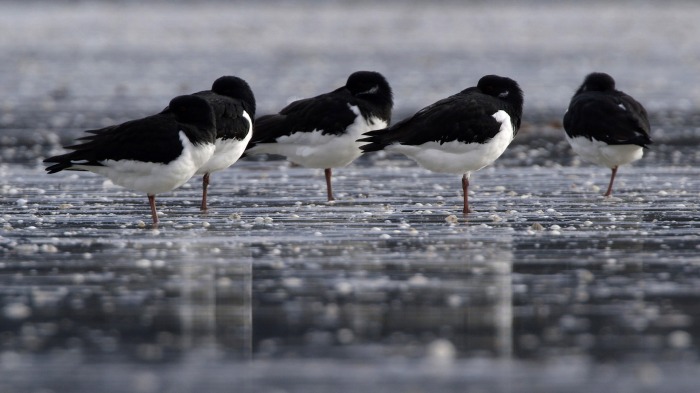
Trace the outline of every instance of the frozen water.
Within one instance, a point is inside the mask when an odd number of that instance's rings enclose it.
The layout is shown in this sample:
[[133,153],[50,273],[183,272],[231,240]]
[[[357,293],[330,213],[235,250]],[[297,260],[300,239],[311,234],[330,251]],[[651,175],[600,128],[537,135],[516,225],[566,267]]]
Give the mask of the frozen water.
[[[469,4],[454,2],[300,2],[64,3],[21,2],[4,4],[0,17],[0,84],[5,92],[0,105],[0,392],[93,391],[113,392],[243,391],[401,391],[588,392],[592,391],[683,392],[695,390],[700,336],[700,196],[697,67],[700,6],[691,2],[492,2]],[[44,174],[41,158],[58,152],[84,130],[159,111],[173,95],[204,89],[220,74],[238,74],[253,85],[261,114],[276,110],[292,99],[327,91],[359,68],[383,72],[395,88],[397,120],[416,109],[472,84],[484,73],[501,73],[521,81],[527,101],[522,132],[495,165],[474,174],[470,190],[473,215],[461,215],[460,176],[434,174],[397,155],[373,154],[334,171],[336,202],[327,204],[322,171],[296,167],[279,160],[244,160],[212,177],[209,213],[199,213],[200,178],[157,198],[162,224],[152,229],[146,196],[126,191],[91,173]],[[586,73],[595,69],[614,74],[620,87],[648,105],[656,143],[640,161],[620,169],[613,198],[601,198],[610,171],[582,163],[563,140],[560,121],[569,98]]]
[[[549,375],[536,373],[527,359],[549,362],[569,358],[573,374],[591,372],[609,361],[622,362],[622,375],[645,387],[637,369],[652,366],[654,387],[678,371],[655,363],[659,356],[668,361],[694,361],[696,355],[700,228],[697,170],[680,167],[626,167],[619,179],[617,197],[604,200],[592,184],[606,181],[607,172],[591,167],[536,167],[499,165],[475,175],[473,202],[476,213],[465,219],[459,212],[459,177],[431,174],[399,158],[357,164],[337,171],[338,202],[325,204],[322,172],[273,162],[243,162],[213,178],[209,213],[198,212],[199,182],[158,198],[164,217],[157,231],[140,222],[148,213],[145,196],[105,187],[96,175],[42,175],[40,167],[2,167],[2,181],[12,183],[13,194],[3,192],[1,252],[3,349],[22,365],[57,367],[56,352],[73,358],[68,364],[82,364],[88,359],[116,359],[128,371],[131,360],[169,364],[151,371],[159,386],[181,367],[194,372],[194,381],[210,380],[209,362],[237,362],[252,358],[252,384],[273,385],[294,375],[294,365],[278,359],[303,358],[319,371],[305,370],[297,381],[301,389],[317,375],[338,375],[345,366],[360,376],[368,373],[388,385],[381,373],[356,366],[356,362],[376,362],[385,372],[402,374],[401,365],[425,370],[407,379],[419,384],[442,375],[455,384],[469,378],[459,373],[479,360],[530,379]],[[261,379],[260,368],[274,368],[272,381]],[[499,380],[487,367],[478,379]],[[327,358],[339,359],[336,366],[317,364]],[[436,191],[430,184],[443,184],[444,191]],[[565,385],[584,381],[581,375]],[[12,203],[22,197],[27,204]]]

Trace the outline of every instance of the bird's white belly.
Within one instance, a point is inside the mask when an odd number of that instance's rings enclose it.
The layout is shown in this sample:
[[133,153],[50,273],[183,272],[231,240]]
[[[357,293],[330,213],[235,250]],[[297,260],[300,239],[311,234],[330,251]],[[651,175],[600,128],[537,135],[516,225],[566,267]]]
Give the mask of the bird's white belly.
[[96,166],[74,165],[79,169],[84,169],[108,177],[113,183],[132,190],[154,195],[173,190],[186,182],[193,176],[198,169],[210,159],[215,149],[214,144],[205,144],[193,145],[181,131],[180,138],[184,147],[181,155],[176,159],[166,164],[131,160],[106,160],[101,163],[105,166]]
[[500,131],[492,138],[483,143],[473,143],[465,144],[464,142],[454,141],[444,143],[430,142],[415,146],[395,144],[385,147],[386,151],[402,153],[415,161],[424,168],[440,173],[464,174],[479,170],[495,161],[505,150],[513,139],[513,129],[508,115],[502,110],[493,115],[501,124]]
[[323,134],[321,130],[315,130],[311,132],[299,132],[278,138],[276,142],[259,144],[248,151],[253,154],[267,153],[286,156],[290,161],[302,166],[312,168],[329,168],[342,167],[349,164],[361,155],[360,147],[365,143],[356,141],[366,132],[387,127],[387,123],[374,117],[371,122],[366,122],[359,114],[359,109],[356,121],[346,129],[346,133],[339,135]]
[[571,138],[566,134],[567,140],[574,151],[586,161],[610,168],[630,163],[643,157],[643,147],[633,144],[617,145],[609,145],[604,142],[593,139],[589,139],[582,136]]
[[225,169],[234,164],[241,156],[244,152],[252,136],[252,126],[243,140],[229,139],[217,139],[215,144],[216,148],[214,153],[208,161],[198,169],[197,174],[211,173]]

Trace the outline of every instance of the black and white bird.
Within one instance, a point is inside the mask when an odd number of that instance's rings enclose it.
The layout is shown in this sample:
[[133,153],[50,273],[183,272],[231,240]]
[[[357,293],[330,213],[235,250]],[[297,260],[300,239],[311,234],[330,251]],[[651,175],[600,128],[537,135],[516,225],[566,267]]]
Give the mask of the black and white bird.
[[246,153],[251,155],[265,153],[285,156],[292,162],[305,167],[325,169],[328,202],[334,200],[331,182],[332,168],[347,166],[362,153],[357,139],[366,131],[386,128],[390,121],[393,104],[392,91],[387,81],[379,72],[359,71],[350,75],[345,85],[331,92],[314,97],[293,102],[281,110],[278,114],[263,116],[255,120],[255,131]]
[[645,108],[633,98],[621,91],[615,89],[615,81],[609,74],[596,72],[589,74],[572,98],[563,120],[566,138],[574,151],[587,161],[610,168],[612,172],[608,188],[604,196],[611,196],[615,177],[619,166],[630,163],[641,158],[644,150],[652,141],[650,137],[650,125]]
[[388,129],[367,132],[361,142],[370,142],[360,148],[365,152],[381,150],[401,153],[416,161],[420,165],[429,170],[440,173],[462,174],[463,204],[463,214],[470,212],[468,201],[468,187],[471,173],[493,163],[505,150],[517,133],[521,123],[523,100],[523,92],[515,81],[509,78],[488,74],[480,79],[476,87],[471,87],[422,109],[414,115],[395,124]]
[[50,174],[65,170],[89,171],[107,177],[114,183],[128,189],[146,193],[148,197],[154,226],[159,223],[155,203],[155,195],[173,190],[188,181],[214,154],[216,132],[214,115],[210,105],[202,98],[190,95],[173,98],[169,103],[170,113],[162,113],[100,129],[86,131],[89,135],[78,139],[83,143],[65,147],[73,152],[48,158],[43,161],[52,164],[45,169]]
[[[243,154],[253,134],[253,120],[255,115],[256,103],[254,95],[250,87],[246,81],[236,76],[222,76],[213,83],[211,90],[199,92],[192,94],[205,99],[211,106],[214,112],[217,130],[216,147],[214,154],[203,166],[198,169],[197,174],[203,175],[202,183],[203,187],[201,205],[201,210],[207,210],[207,192],[211,173],[225,169],[234,164]],[[167,107],[164,112],[168,111]]]

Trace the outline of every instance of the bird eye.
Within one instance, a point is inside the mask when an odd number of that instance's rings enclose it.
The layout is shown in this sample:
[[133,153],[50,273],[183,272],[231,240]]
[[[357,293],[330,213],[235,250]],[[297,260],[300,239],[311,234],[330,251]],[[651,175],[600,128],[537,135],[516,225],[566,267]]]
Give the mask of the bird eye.
[[507,90],[502,92],[497,96],[500,98],[504,98],[508,96],[509,95],[509,91]]

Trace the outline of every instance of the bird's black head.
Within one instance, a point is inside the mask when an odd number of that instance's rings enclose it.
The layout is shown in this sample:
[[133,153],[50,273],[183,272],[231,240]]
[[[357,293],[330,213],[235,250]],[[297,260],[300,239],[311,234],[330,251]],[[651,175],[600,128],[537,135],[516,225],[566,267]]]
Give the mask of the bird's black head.
[[586,76],[585,80],[576,93],[577,94],[588,91],[610,91],[615,90],[615,82],[613,78],[609,75],[605,73],[598,72],[594,72]]
[[201,126],[214,129],[215,123],[213,110],[209,104],[205,99],[192,95],[184,95],[173,98],[169,103],[169,107],[177,120],[183,123]]
[[346,83],[346,87],[353,96],[368,96],[375,95],[392,101],[393,95],[391,88],[384,76],[377,72],[367,71],[358,71],[350,75]]
[[393,94],[390,86],[384,76],[377,72],[367,71],[357,71],[350,75],[347,80],[345,88],[354,96],[372,104],[375,109],[375,115],[388,121],[390,121],[393,104]]
[[478,81],[477,88],[483,93],[495,97],[512,105],[515,110],[521,112],[524,100],[523,93],[517,82],[512,79],[495,75],[485,75]]
[[256,105],[256,101],[252,90],[246,81],[236,76],[222,76],[214,82],[211,89],[214,93],[240,100],[244,106],[247,113],[253,118],[255,117]]

